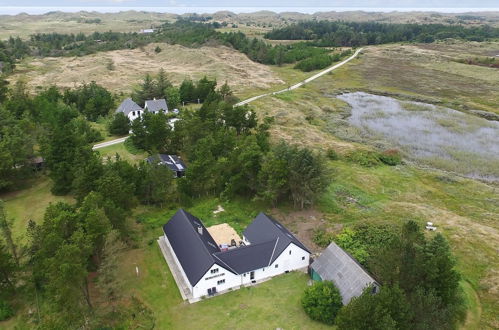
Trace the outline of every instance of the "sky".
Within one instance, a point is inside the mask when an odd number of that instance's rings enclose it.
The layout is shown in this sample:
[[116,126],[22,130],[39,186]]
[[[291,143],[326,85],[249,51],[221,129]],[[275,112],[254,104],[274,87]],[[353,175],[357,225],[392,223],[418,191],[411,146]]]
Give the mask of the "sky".
[[174,7],[253,7],[358,7],[389,8],[401,8],[405,7],[418,8],[454,8],[465,7],[474,8],[478,7],[489,8],[495,8],[499,7],[499,0],[284,0],[218,0],[214,1],[210,0],[42,0],[0,0],[0,6],[67,6],[88,7],[103,6],[150,7]]

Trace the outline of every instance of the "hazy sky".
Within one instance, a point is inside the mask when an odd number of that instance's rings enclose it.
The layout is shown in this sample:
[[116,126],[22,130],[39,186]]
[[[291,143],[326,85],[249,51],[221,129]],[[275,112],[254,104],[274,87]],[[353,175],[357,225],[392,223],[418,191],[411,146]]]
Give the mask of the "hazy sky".
[[166,7],[170,6],[191,7],[300,7],[423,7],[427,8],[462,7],[499,7],[499,0],[288,0],[284,1],[280,0],[219,0],[215,1],[207,0],[46,0],[42,1],[38,0],[0,0],[0,6],[109,6],[134,6],[141,7],[162,6]]

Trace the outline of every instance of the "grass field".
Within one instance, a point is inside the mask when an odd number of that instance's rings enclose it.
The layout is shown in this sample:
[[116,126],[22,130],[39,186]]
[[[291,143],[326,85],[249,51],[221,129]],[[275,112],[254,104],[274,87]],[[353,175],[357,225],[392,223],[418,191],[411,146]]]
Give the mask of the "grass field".
[[38,223],[42,221],[45,208],[51,203],[55,203],[60,201],[73,202],[73,198],[66,196],[54,196],[50,191],[52,184],[51,180],[45,177],[41,177],[33,180],[27,183],[27,187],[21,190],[3,194],[0,194],[0,199],[4,200],[8,219],[13,219],[13,233],[15,238],[20,241],[24,241],[28,221],[32,220]]
[[[160,44],[151,44],[139,49],[102,52],[82,57],[51,57],[39,59],[28,58],[22,61],[17,67],[14,74],[10,76],[9,81],[25,80],[31,90],[40,89],[52,84],[62,87],[72,87],[95,81],[114,92],[130,93],[141,81],[147,73],[157,74],[162,67],[172,82],[179,85],[185,78],[199,79],[206,75],[222,84],[227,80],[234,92],[238,93],[248,89],[257,89],[264,90],[276,84],[283,84],[282,80],[267,66],[250,61],[244,54],[227,47],[211,47],[189,48],[178,45]],[[155,53],[156,45],[163,50],[159,53]]]
[[[28,38],[31,34],[42,33],[70,33],[77,34],[81,32],[86,34],[90,34],[96,31],[101,32],[113,31],[118,32],[138,32],[142,29],[158,26],[165,22],[175,20],[175,15],[171,14],[150,13],[135,11],[124,12],[111,14],[105,14],[93,12],[65,13],[61,12],[54,12],[44,15],[30,15],[0,16],[0,39],[6,39],[10,36]],[[89,22],[95,19],[100,19],[101,23],[85,23],[85,21]]]

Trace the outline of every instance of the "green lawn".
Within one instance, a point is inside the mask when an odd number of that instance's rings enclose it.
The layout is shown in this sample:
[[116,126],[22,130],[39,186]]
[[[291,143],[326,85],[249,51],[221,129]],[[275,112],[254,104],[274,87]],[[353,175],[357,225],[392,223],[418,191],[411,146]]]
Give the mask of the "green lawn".
[[52,185],[50,178],[42,177],[31,181],[30,181],[25,189],[0,195],[0,199],[4,201],[8,219],[13,219],[13,231],[14,237],[18,240],[24,240],[24,236],[26,232],[26,227],[30,219],[36,222],[40,222],[42,221],[45,209],[49,204],[61,201],[72,202],[74,198],[67,196],[53,196],[50,190]]
[[101,156],[105,159],[109,157],[114,160],[117,153],[123,159],[128,161],[132,163],[137,163],[143,160],[147,157],[147,153],[141,151],[133,154],[129,151],[124,143],[119,143],[110,146],[98,149],[97,150]]

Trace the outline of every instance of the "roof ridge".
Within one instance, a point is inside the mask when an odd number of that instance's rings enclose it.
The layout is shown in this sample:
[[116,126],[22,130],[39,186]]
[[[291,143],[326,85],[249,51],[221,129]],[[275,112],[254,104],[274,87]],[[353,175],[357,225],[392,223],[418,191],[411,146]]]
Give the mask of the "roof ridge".
[[276,246],[277,248],[277,244],[279,241],[279,236],[278,236],[275,243],[271,257],[270,257],[268,266],[270,266],[272,262],[273,257],[275,252]]

